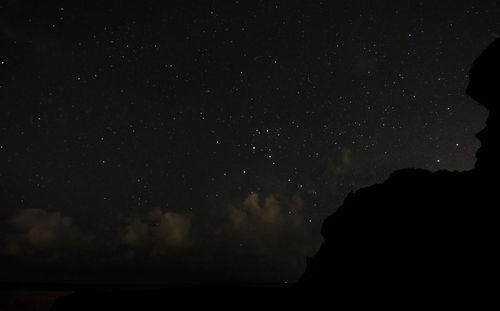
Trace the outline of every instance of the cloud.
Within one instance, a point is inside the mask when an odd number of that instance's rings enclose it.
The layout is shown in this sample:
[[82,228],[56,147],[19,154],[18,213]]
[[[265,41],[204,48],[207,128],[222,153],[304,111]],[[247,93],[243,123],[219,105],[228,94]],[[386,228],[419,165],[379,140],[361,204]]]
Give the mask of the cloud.
[[[319,234],[306,216],[304,208],[305,203],[300,195],[279,193],[264,195],[257,193],[251,193],[239,202],[228,204],[226,208],[226,224],[215,241],[220,241],[222,245],[231,245],[231,253],[226,265],[232,269],[239,269],[248,273],[242,277],[250,280],[267,278],[271,280],[278,280],[286,275],[288,280],[294,280],[305,267],[305,259],[316,252],[320,242]],[[223,256],[229,256],[226,251]]]
[[149,233],[149,226],[145,223],[138,219],[136,219],[130,224],[126,226],[122,241],[125,244],[133,246],[143,245],[148,237]]
[[[132,215],[114,215],[114,219],[108,219],[83,226],[85,219],[78,222],[82,227],[77,226],[73,218],[61,212],[55,212],[38,209],[23,209],[6,219],[9,226],[4,226],[1,238],[0,252],[4,255],[16,256],[19,262],[26,260],[33,262],[57,263],[54,269],[77,266],[88,268],[90,272],[98,268],[106,271],[110,267],[125,271],[142,271],[139,276],[152,271],[162,271],[175,282],[180,277],[195,281],[233,281],[237,280],[254,281],[265,280],[270,281],[291,280],[305,269],[305,258],[313,254],[319,244],[319,235],[309,223],[303,211],[304,202],[298,194],[267,194],[252,193],[233,203],[204,208],[195,213],[167,211],[157,208],[144,213]],[[152,280],[158,276],[147,274]]]
[[351,149],[344,149],[342,152],[342,157],[341,155],[340,161],[332,162],[328,163],[327,166],[326,171],[326,175],[330,177],[335,177],[348,174],[349,173],[351,173],[353,168],[352,151]]
[[228,215],[234,229],[240,230],[244,230],[249,227],[255,228],[256,226],[261,227],[265,226],[270,227],[271,225],[290,226],[299,226],[304,224],[304,218],[302,214],[303,201],[299,196],[295,195],[290,199],[281,198],[281,203],[275,195],[267,195],[261,203],[258,193],[251,193],[239,204],[232,204],[228,205]]
[[179,246],[185,245],[189,242],[191,225],[191,221],[190,216],[176,213],[168,212],[161,215],[160,222],[156,230],[156,234],[168,245]]
[[50,251],[59,250],[75,246],[80,246],[89,242],[90,237],[82,232],[78,227],[74,225],[71,217],[64,216],[59,212],[48,212],[44,210],[35,208],[30,208],[21,210],[11,218],[9,222],[13,225],[15,232],[10,238],[3,250],[3,253],[10,254],[35,253],[39,251]]
[[262,223],[273,224],[279,221],[280,204],[276,198],[272,195],[266,197],[261,207],[258,193],[252,193],[246,197],[242,204],[238,205],[229,205],[228,209],[229,211],[229,217],[235,229],[236,228],[241,228],[250,222],[255,223]]
[[148,213],[144,219],[138,218],[134,219],[126,226],[121,240],[125,244],[131,246],[143,246],[158,242],[170,246],[185,246],[191,243],[191,215],[172,212],[164,212],[160,209],[154,209]]

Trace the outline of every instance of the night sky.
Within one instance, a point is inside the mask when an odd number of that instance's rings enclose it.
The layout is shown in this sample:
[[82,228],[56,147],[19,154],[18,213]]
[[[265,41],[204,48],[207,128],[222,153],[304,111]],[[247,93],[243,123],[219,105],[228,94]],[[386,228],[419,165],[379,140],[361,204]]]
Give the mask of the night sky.
[[293,283],[304,271],[307,257],[313,255],[321,245],[320,223],[336,209],[350,191],[385,180],[393,170],[408,167],[465,171],[473,167],[479,142],[473,135],[485,126],[486,110],[464,95],[471,63],[500,31],[500,1],[489,1],[102,1],[97,4],[86,1],[24,3],[24,1],[0,1],[0,247],[1,281],[90,282],[233,282]]

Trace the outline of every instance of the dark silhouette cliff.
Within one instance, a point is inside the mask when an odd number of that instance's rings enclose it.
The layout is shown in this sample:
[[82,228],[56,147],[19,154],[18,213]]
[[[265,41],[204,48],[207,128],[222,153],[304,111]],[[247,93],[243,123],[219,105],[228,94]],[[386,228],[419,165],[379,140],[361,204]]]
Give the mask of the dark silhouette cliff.
[[405,292],[413,289],[465,293],[490,290],[491,281],[496,282],[498,259],[496,252],[498,237],[498,182],[499,175],[498,138],[498,107],[500,103],[500,39],[497,39],[475,60],[470,71],[467,95],[488,109],[489,115],[486,128],[476,135],[482,144],[476,155],[477,161],[474,169],[464,172],[439,171],[435,173],[420,169],[406,169],[393,172],[384,183],[361,189],[348,195],[341,207],[323,222],[322,233],[325,241],[316,255],[308,260],[307,269],[297,284],[297,288],[350,290]]

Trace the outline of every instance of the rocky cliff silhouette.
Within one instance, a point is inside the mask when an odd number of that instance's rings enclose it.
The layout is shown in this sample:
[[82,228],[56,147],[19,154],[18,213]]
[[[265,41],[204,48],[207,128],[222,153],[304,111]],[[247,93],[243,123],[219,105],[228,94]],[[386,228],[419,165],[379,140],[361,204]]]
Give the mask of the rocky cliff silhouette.
[[377,292],[388,290],[392,292],[416,289],[439,292],[468,293],[487,290],[491,281],[496,282],[498,259],[497,255],[499,219],[498,204],[499,153],[497,148],[499,127],[498,110],[500,103],[500,39],[496,39],[474,62],[469,75],[470,80],[466,94],[489,110],[486,128],[476,135],[482,143],[476,155],[477,159],[474,169],[464,172],[439,171],[435,172],[419,169],[406,169],[393,172],[385,182],[364,188],[348,195],[341,207],[324,221],[321,232],[325,241],[315,256],[308,259],[306,271],[297,284],[297,288],[320,288],[347,291],[367,290]]

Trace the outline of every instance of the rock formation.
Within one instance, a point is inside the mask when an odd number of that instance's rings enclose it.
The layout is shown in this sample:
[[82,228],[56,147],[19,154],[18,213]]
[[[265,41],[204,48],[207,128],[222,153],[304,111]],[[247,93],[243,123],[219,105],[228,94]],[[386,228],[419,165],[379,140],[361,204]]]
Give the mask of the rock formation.
[[436,293],[445,291],[455,293],[487,292],[491,282],[496,280],[498,260],[497,252],[499,220],[497,189],[499,174],[499,149],[495,147],[498,136],[498,107],[500,103],[500,39],[497,39],[475,60],[470,71],[467,95],[486,107],[489,112],[486,128],[476,135],[482,143],[476,155],[477,163],[472,170],[464,172],[438,171],[432,172],[420,169],[406,169],[393,172],[385,182],[364,188],[348,195],[341,207],[324,221],[322,228],[324,242],[316,255],[308,260],[307,269],[297,284],[297,288],[312,289],[329,289],[353,292],[407,292],[423,290]]

